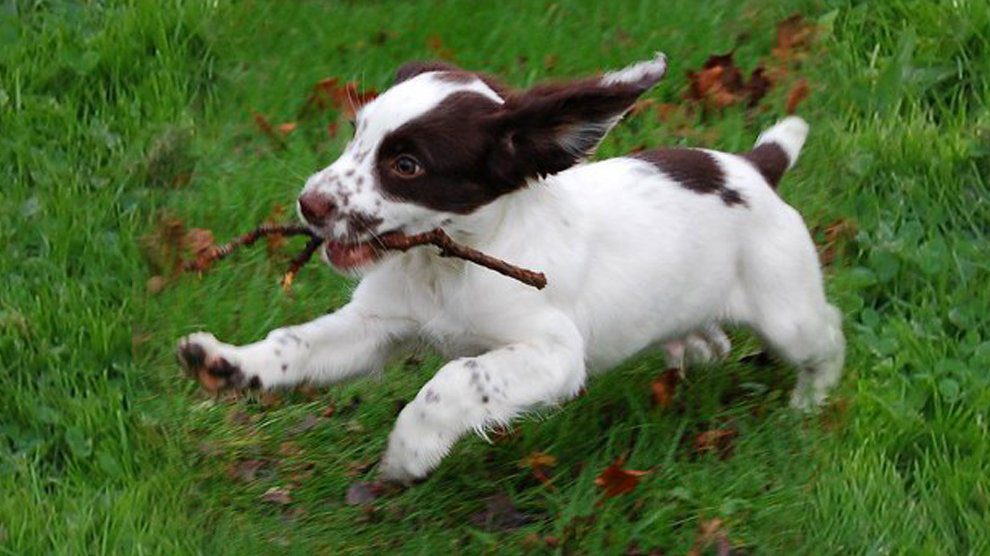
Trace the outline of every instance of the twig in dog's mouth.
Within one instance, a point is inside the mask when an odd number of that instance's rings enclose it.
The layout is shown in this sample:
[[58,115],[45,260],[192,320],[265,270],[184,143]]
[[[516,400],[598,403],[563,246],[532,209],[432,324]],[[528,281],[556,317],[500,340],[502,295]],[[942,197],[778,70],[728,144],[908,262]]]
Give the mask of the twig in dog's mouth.
[[[543,273],[519,267],[505,261],[460,244],[451,239],[443,230],[438,228],[430,231],[411,235],[392,233],[381,236],[375,243],[376,247],[387,250],[406,251],[416,246],[433,245],[440,249],[440,256],[460,258],[487,268],[538,289],[544,288],[548,281]],[[307,227],[301,224],[264,224],[225,244],[211,247],[198,254],[195,259],[187,262],[184,267],[187,271],[205,271],[215,262],[228,256],[237,249],[243,246],[250,246],[262,237],[274,235],[290,236],[304,235],[310,238],[303,250],[292,261],[288,270],[282,279],[282,288],[289,289],[298,271],[308,262],[325,240],[316,235]]]

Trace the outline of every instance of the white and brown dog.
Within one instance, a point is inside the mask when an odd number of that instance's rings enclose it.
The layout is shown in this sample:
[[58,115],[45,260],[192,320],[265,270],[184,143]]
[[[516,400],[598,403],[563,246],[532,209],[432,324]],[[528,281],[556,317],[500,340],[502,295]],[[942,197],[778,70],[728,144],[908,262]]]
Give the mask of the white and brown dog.
[[[592,163],[584,161],[639,97],[658,82],[667,69],[664,55],[597,77],[513,92],[486,76],[438,63],[412,63],[400,68],[394,86],[358,111],[355,136],[337,161],[309,178],[298,201],[302,218],[326,241],[323,253],[334,269],[362,278],[349,305],[309,323],[274,330],[262,341],[242,346],[226,345],[207,332],[192,334],[179,341],[179,361],[197,376],[206,372],[212,384],[232,388],[280,388],[305,383],[331,383],[379,371],[396,349],[422,339],[451,358],[400,413],[380,467],[383,478],[407,483],[428,475],[463,434],[503,424],[530,410],[575,396],[591,372],[605,370],[645,350],[664,345],[674,357],[724,355],[729,346],[720,323],[747,324],[799,372],[792,403],[802,408],[819,404],[840,376],[845,351],[839,312],[826,301],[816,250],[800,215],[774,192],[783,172],[795,163],[809,128],[800,118],[789,117],[763,133],[751,152],[734,154],[698,149],[659,149]],[[385,234],[421,232],[440,227],[460,243],[546,274],[550,285],[540,291],[459,259],[442,258],[428,245],[402,253],[378,251],[375,240]]]

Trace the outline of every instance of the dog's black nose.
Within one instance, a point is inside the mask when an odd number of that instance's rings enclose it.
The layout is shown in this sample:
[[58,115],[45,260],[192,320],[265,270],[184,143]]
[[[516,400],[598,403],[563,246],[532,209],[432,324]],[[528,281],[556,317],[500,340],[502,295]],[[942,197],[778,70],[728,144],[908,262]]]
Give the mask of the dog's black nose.
[[307,222],[315,226],[321,226],[325,224],[329,216],[335,211],[336,207],[332,200],[328,197],[316,191],[309,191],[302,194],[298,199],[299,208],[302,215]]

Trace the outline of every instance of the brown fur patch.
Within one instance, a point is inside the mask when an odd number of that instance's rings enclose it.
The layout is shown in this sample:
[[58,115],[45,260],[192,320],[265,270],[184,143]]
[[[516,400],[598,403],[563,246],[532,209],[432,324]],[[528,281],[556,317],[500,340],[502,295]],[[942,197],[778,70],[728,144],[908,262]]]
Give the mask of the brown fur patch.
[[761,144],[749,152],[741,155],[741,156],[755,166],[771,186],[775,190],[782,176],[788,167],[790,161],[788,155],[781,146],[773,142]]
[[710,153],[695,149],[660,149],[635,153],[630,157],[648,162],[683,187],[697,193],[718,195],[727,206],[747,205],[738,191],[728,188],[725,183],[725,175],[717,161]]

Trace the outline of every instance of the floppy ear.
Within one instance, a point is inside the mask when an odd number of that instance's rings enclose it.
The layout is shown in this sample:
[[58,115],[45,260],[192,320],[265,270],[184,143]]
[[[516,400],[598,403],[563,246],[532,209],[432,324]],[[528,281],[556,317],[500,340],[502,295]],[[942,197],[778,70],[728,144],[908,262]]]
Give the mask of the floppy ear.
[[591,155],[608,132],[632,106],[639,96],[656,84],[666,72],[666,56],[658,53],[654,58],[599,77],[562,84],[539,86],[509,97],[491,121],[491,130],[496,140],[489,162],[489,170],[504,187],[517,187],[525,178],[540,177],[559,172],[572,166],[585,157]]
[[438,71],[462,71],[459,67],[442,61],[411,61],[404,64],[397,70],[393,85],[398,84],[422,73]]

